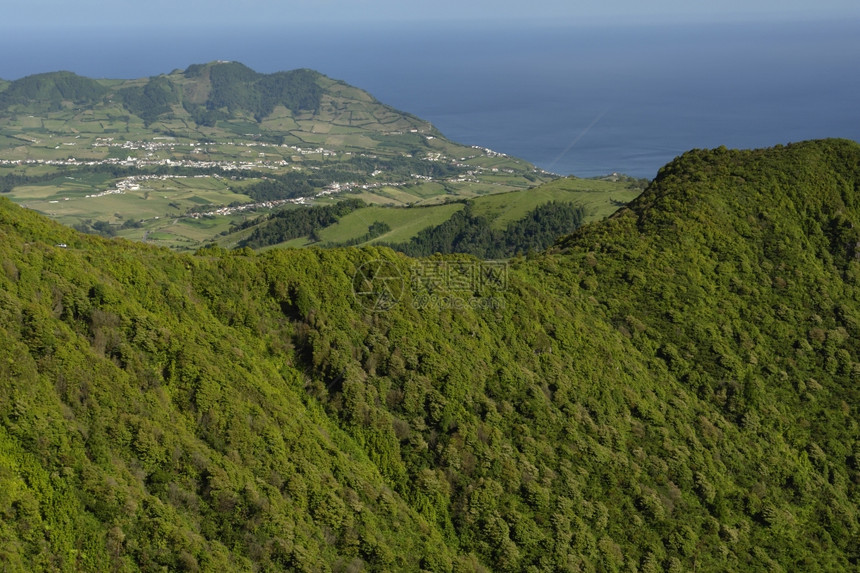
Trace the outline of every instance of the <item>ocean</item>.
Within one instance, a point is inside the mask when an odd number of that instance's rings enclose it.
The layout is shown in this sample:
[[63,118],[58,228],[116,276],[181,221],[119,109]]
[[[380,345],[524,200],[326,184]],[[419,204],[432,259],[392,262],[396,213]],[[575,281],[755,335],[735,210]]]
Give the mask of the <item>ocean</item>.
[[44,30],[35,38],[32,30],[7,33],[0,39],[0,78],[9,79],[61,69],[99,78],[134,78],[164,73],[193,64],[221,59],[239,61],[263,73],[307,67],[367,90],[381,101],[430,121],[450,139],[520,157],[554,173],[591,177],[616,172],[649,179],[666,163],[688,149],[716,147],[753,148],[822,137],[860,138],[860,21],[840,21],[649,25],[527,26],[488,24],[479,27],[428,25],[410,25],[367,28],[284,26],[249,29],[182,29],[176,26],[155,30]]

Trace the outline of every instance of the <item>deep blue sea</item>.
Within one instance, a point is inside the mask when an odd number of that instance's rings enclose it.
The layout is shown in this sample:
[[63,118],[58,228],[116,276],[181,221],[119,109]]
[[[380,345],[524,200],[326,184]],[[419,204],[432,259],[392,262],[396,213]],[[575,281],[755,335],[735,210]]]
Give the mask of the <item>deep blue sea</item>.
[[93,77],[132,78],[153,75],[216,59],[237,60],[263,73],[307,67],[368,90],[381,101],[428,120],[451,139],[522,157],[552,172],[589,177],[617,171],[649,179],[664,164],[688,149],[720,146],[750,148],[824,137],[860,138],[860,21],[782,22],[747,24],[543,26],[487,25],[480,28],[450,26],[355,28],[282,26],[253,29],[179,29],[107,31],[91,30],[51,30],[4,33],[0,39],[0,77],[7,79],[62,69]]

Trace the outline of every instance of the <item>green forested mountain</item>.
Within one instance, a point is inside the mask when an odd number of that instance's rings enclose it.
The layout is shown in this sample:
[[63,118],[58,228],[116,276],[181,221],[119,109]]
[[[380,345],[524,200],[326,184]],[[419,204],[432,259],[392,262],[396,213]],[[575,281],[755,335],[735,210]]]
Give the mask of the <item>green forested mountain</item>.
[[217,121],[231,118],[242,112],[250,113],[259,122],[273,113],[276,106],[281,105],[293,112],[305,111],[318,112],[325,92],[319,81],[322,74],[309,70],[296,70],[271,74],[260,74],[242,64],[234,62],[225,63],[192,65],[181,74],[164,75],[150,78],[145,83],[119,89],[118,94],[128,110],[151,123],[161,115],[171,113],[173,106],[181,103],[196,124],[214,127]]
[[241,64],[233,62],[220,65],[195,65],[188,68],[183,75],[189,78],[208,78],[211,86],[204,104],[207,109],[226,108],[230,111],[237,110],[251,111],[258,120],[270,115],[279,104],[293,111],[307,110],[319,111],[324,91],[317,81],[320,74],[311,70],[303,69],[271,74],[260,74]]
[[462,255],[413,260],[384,248],[250,251],[209,249],[187,256],[135,243],[82,235],[0,199],[0,563],[4,571],[211,571],[850,571],[860,566],[858,389],[860,354],[860,144],[830,139],[758,151],[691,151],[665,167],[641,196],[608,220],[585,225],[544,254],[494,264]]
[[[113,90],[97,80],[84,77],[65,71],[31,75],[0,86],[0,110],[5,111],[17,106],[59,110],[64,102],[89,107],[102,103],[104,99],[115,95],[127,110],[150,123],[160,116],[172,112],[175,105],[182,104],[198,123],[213,126],[216,119],[226,119],[242,112],[251,113],[259,121],[270,115],[279,104],[295,112],[302,110],[318,111],[325,90],[319,83],[322,74],[309,70],[296,70],[271,74],[261,74],[237,62],[215,62],[208,64],[196,64],[180,72],[120,83],[119,87]],[[116,80],[105,84],[118,84]]]
[[107,89],[95,80],[83,77],[68,71],[61,71],[28,76],[10,83],[0,91],[0,109],[4,110],[12,106],[34,106],[38,108],[49,110],[57,110],[61,108],[63,102],[68,102],[80,105],[92,105],[96,103],[107,93]]

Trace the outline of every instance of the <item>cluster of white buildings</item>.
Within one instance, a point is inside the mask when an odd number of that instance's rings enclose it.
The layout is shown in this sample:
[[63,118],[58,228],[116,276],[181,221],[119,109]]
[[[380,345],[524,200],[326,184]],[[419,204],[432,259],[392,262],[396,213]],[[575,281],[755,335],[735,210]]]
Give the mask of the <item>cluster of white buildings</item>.
[[[140,152],[147,157],[135,157],[130,153],[123,159],[114,157],[82,160],[71,157],[60,159],[0,159],[0,167],[43,165],[67,167],[110,165],[139,168],[164,166],[211,170],[216,169],[224,172],[269,169],[275,170],[291,165],[284,158],[286,149],[290,155],[336,157],[337,152],[321,147],[308,148],[291,145],[251,141],[207,143],[180,142],[171,137],[161,137],[146,141],[115,140],[111,137],[98,137],[92,144],[93,149],[107,147]],[[242,212],[274,208],[287,204],[307,205],[316,198],[359,190],[367,191],[387,187],[399,187],[410,185],[411,181],[382,181],[374,183],[333,182],[311,197],[267,201],[220,208],[207,212],[188,214],[193,218],[231,215]],[[457,159],[430,150],[421,159],[432,162],[445,162],[468,171],[446,180],[454,183],[477,182],[480,175],[488,171],[499,172],[500,168],[471,165],[465,162],[478,157],[509,157],[482,146],[471,146],[480,153]],[[147,175],[128,176],[116,182],[115,188],[85,196],[89,198],[140,191],[144,182],[150,180],[182,179],[190,176],[182,175]],[[258,153],[256,160],[238,160],[220,161],[199,159],[202,154],[230,155],[225,146],[252,148],[278,148],[270,155],[279,159],[265,161],[266,153]],[[156,152],[166,152],[172,155],[186,153],[197,155],[195,159],[154,158]],[[411,180],[434,181],[435,177],[412,173]],[[384,174],[384,170],[375,169],[370,177],[377,177]],[[200,174],[191,177],[222,177],[217,174]],[[359,156],[376,159],[375,154],[355,153]],[[408,133],[426,133],[423,129],[409,129]],[[514,174],[514,169],[502,168],[502,172]],[[316,166],[304,164],[307,169],[320,169]],[[405,131],[396,131],[387,135],[401,135]],[[351,156],[354,152],[344,152],[344,156]],[[433,136],[425,135],[426,139],[433,140]]]
[[477,149],[481,151],[489,157],[508,157],[508,155],[503,153],[497,152],[491,149],[484,147],[473,145],[472,148]]
[[217,168],[223,171],[234,171],[260,169],[278,169],[290,165],[286,160],[272,161],[209,161],[162,159],[142,159],[129,156],[125,159],[111,158],[96,160],[79,160],[73,157],[62,159],[30,159],[8,160],[0,159],[0,166],[7,167],[26,165],[42,165],[76,167],[83,166],[115,165],[125,167],[155,167],[159,166],[176,167],[183,167],[199,169],[208,169]]
[[[117,188],[118,189],[110,189],[99,193],[86,195],[85,198],[97,198],[106,196],[110,195],[125,194],[126,190]],[[69,200],[66,197],[65,200]]]
[[304,205],[310,202],[309,198],[301,197],[300,198],[279,200],[266,201],[257,203],[249,203],[230,207],[226,206],[203,213],[192,213],[187,216],[197,219],[204,217],[215,216],[227,216],[246,211],[254,211],[260,209],[272,209],[287,204],[291,204]]
[[167,138],[167,141],[155,141],[163,138],[154,138],[154,140],[140,141],[131,141],[125,140],[121,142],[115,142],[114,138],[96,138],[92,145],[93,148],[106,147],[112,147],[130,150],[144,150],[149,152],[153,152],[168,149],[172,149],[176,147],[180,144]]

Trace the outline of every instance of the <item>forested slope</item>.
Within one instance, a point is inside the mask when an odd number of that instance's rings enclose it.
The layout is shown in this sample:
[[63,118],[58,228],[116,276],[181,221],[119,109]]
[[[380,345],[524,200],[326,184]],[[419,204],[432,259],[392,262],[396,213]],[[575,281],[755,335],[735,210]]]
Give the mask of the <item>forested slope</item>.
[[210,249],[186,257],[137,244],[80,235],[5,201],[0,202],[0,557],[4,570],[198,570],[663,571],[850,570],[858,567],[860,451],[857,415],[860,363],[860,145],[844,141],[819,141],[760,151],[692,151],[664,168],[641,197],[608,221],[587,225],[546,254],[493,265],[463,256],[412,260],[387,249],[275,250],[264,253]]

